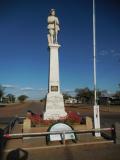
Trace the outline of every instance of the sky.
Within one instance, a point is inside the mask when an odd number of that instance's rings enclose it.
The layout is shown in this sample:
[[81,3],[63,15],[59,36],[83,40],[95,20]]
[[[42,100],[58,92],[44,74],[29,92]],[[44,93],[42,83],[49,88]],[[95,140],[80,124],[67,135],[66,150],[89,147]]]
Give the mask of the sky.
[[[45,96],[47,92],[48,84],[49,60],[49,56],[47,40],[47,18],[51,8],[55,8],[60,22],[60,28],[61,30],[58,36],[58,41],[61,46],[59,50],[60,72],[60,77],[61,91],[71,93],[77,88],[81,88],[88,87],[93,90],[93,54],[92,9],[92,0],[43,0],[0,0],[0,84],[6,87],[5,93],[11,93],[16,95],[27,94],[32,99],[39,99]],[[120,15],[120,0],[95,0],[96,4],[96,36],[97,82],[97,88],[101,90],[107,90],[110,92],[114,92],[119,89],[118,85],[120,82]]]

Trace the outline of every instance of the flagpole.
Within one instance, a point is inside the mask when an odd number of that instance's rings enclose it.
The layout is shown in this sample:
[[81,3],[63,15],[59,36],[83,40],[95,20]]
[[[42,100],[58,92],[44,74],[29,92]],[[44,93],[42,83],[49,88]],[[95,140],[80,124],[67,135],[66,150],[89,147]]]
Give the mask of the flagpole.
[[93,0],[93,51],[94,65],[94,105],[97,105],[97,99],[96,86],[96,33],[95,22],[96,24],[95,19],[95,0]]
[[[94,76],[93,74],[94,78],[93,76],[94,80],[94,110],[93,108],[94,112],[94,125],[95,129],[99,129],[100,127],[100,120],[99,109],[99,105],[97,105],[97,99],[96,84],[96,23],[95,19],[96,21],[95,12],[95,0],[93,0],[93,59],[94,67],[93,65],[94,69],[94,74],[93,72]],[[95,132],[95,136],[98,137],[102,136],[101,135],[100,132]]]

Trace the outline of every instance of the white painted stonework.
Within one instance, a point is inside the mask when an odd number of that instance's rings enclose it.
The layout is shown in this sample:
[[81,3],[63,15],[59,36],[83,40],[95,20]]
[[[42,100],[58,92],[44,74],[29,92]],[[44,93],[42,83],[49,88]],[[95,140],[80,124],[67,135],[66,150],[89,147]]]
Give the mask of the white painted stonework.
[[[99,105],[94,105],[94,125],[95,129],[100,129],[100,120],[99,109]],[[96,137],[100,137],[101,136],[100,131],[96,131],[95,134]]]
[[60,46],[61,45],[55,44],[49,44],[50,54],[50,63],[49,80],[49,88],[46,101],[46,109],[44,115],[44,119],[54,119],[54,120],[62,118],[60,117],[64,117],[68,114],[65,111],[64,107],[64,103],[63,96],[60,92],[60,88],[59,75],[59,59],[58,50]]
[[64,109],[64,103],[62,94],[58,93],[48,93],[47,97],[46,106],[46,112],[44,114],[44,119],[52,119],[54,120],[59,119],[66,116],[67,114]]
[[59,52],[58,52],[60,45],[58,43],[58,33],[60,30],[58,17],[56,15],[55,9],[51,9],[50,14],[48,17],[47,21],[48,23],[48,46],[50,55],[50,59],[49,76],[48,92],[46,102],[46,106],[44,114],[44,119],[52,119],[54,120],[62,118],[60,117],[64,117],[68,114],[65,111],[64,107],[64,103],[63,96],[60,92],[60,88],[59,73]]
[[60,93],[60,89],[59,76],[59,59],[58,50],[60,46],[61,45],[55,44],[51,44],[49,45],[50,51],[50,62],[49,77],[49,93],[54,91],[51,91],[51,87],[54,86],[58,86],[58,91],[56,91]]

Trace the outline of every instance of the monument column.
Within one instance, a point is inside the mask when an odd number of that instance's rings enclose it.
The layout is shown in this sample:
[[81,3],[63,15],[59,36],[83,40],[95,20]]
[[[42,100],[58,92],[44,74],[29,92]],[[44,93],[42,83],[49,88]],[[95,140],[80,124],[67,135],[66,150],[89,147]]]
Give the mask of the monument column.
[[61,45],[55,44],[51,44],[49,45],[50,59],[50,63],[49,78],[49,93],[54,91],[55,89],[55,91],[60,93],[60,89],[59,76],[59,57],[58,52],[59,54],[58,50],[60,46]]
[[50,57],[49,77],[49,87],[46,102],[46,106],[44,114],[44,119],[52,119],[54,120],[62,118],[60,117],[64,117],[68,114],[65,111],[64,107],[64,103],[63,96],[60,92],[60,88],[59,73],[59,48],[60,46],[57,41],[57,36],[60,29],[59,27],[59,23],[58,19],[55,15],[55,10],[53,9],[51,9],[50,14],[48,17],[48,32],[49,30],[48,37],[48,45]]

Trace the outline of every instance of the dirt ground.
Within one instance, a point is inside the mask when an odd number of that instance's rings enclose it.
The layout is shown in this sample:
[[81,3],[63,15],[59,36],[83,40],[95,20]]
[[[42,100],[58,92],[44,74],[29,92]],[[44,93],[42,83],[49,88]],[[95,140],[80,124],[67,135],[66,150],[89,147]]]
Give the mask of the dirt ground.
[[[29,110],[33,110],[31,111],[38,113],[39,115],[39,113],[44,111],[44,104],[43,104],[39,102],[33,102],[35,101],[31,102],[33,101],[29,102],[8,105],[4,107],[0,107],[0,117],[8,117],[21,116],[25,116],[28,109]],[[78,105],[65,105],[66,112],[67,111],[71,111],[80,112],[81,115],[92,115],[93,113],[93,106],[80,104]],[[100,113],[103,114],[111,114],[116,113],[120,114],[120,106],[100,106]]]
[[[67,145],[59,147],[47,148],[42,148],[30,149],[26,150],[26,152],[28,155],[28,156],[27,160],[90,160],[120,160],[120,145],[112,143],[108,143],[110,144],[101,144],[81,145],[76,145],[72,146],[65,144]],[[0,108],[0,118],[4,118],[13,117],[17,115],[20,116],[25,116],[28,109],[33,111],[34,112],[39,113],[43,111],[44,107],[44,105],[39,102],[27,102],[27,103],[11,105],[4,107]],[[101,113],[101,121],[104,127],[106,123],[106,121],[108,126],[113,122],[120,121],[120,116],[119,107],[114,108],[114,110],[107,106],[108,107],[103,107],[103,106],[99,109],[101,110],[100,115]],[[70,106],[66,106],[66,110],[69,111],[75,111],[80,112],[81,115],[88,115],[92,116],[93,114],[93,110],[92,106],[86,106],[82,105],[76,106],[77,105],[72,106],[68,105]],[[7,156],[9,152],[8,151],[5,155]],[[20,145],[16,145],[16,148],[20,147],[18,146]],[[3,160],[7,159],[8,158],[4,158]]]
[[[25,150],[28,156],[26,160],[120,160],[120,153],[119,155],[120,149],[120,145],[112,144],[99,144],[95,145],[91,144],[93,145],[73,146],[67,146],[67,145],[63,147],[64,146],[52,148],[46,148],[31,150]],[[9,153],[6,153],[6,156],[1,160],[6,160]],[[12,158],[11,160],[13,160]]]
[[39,150],[29,151],[29,158],[27,159],[31,160],[35,159],[36,160],[120,160],[120,153],[119,155],[120,149],[120,145],[118,146],[117,146],[114,144],[103,144],[105,145],[98,144],[100,145],[95,145],[79,146],[69,147],[67,146],[59,148],[47,149],[43,149]]

